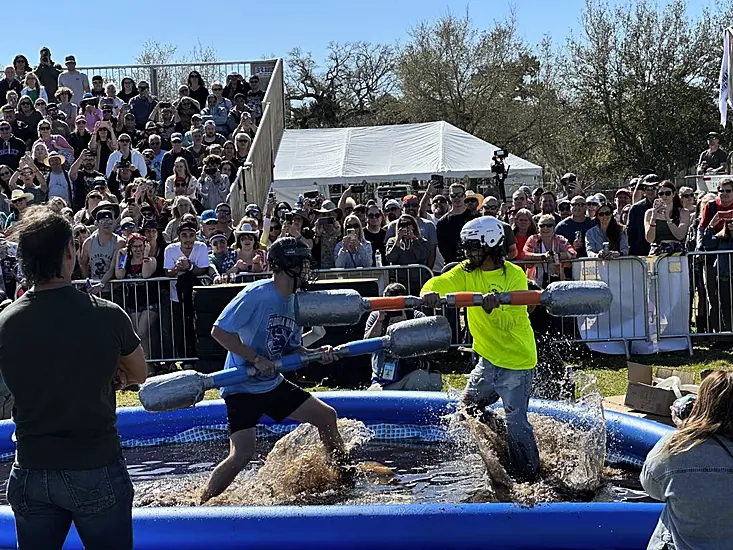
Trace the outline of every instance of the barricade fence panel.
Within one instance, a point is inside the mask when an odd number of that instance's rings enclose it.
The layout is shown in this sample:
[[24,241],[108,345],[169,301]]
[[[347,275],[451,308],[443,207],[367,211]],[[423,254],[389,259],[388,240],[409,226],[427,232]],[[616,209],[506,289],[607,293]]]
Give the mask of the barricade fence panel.
[[[558,271],[556,263],[518,262],[542,288],[556,280],[593,280],[607,282],[614,297],[608,313],[594,316],[550,318],[548,325],[536,329],[554,343],[583,344],[593,351],[608,354],[624,354],[691,349],[692,338],[733,336],[733,285],[730,274],[733,250],[716,252],[699,252],[663,257],[622,257],[611,260],[584,258],[562,263]],[[95,282],[75,281],[75,285],[82,290],[91,285],[95,293],[120,305],[129,315],[141,339],[148,361],[154,363],[192,362],[197,360],[193,305],[189,300],[181,300],[176,291],[176,278],[111,280],[100,293]],[[408,295],[419,296],[423,284],[434,275],[426,265],[409,265],[348,269],[315,270],[316,279],[322,281],[341,280],[348,289],[348,280],[374,280],[381,296],[389,283],[398,282],[404,284]],[[443,307],[441,313],[450,320],[453,330],[452,347],[471,348],[472,339],[467,322],[467,309]],[[215,283],[246,283],[270,277],[272,272],[219,277]],[[199,284],[211,284],[211,277],[201,277]],[[434,314],[431,310],[422,309],[425,314]]]

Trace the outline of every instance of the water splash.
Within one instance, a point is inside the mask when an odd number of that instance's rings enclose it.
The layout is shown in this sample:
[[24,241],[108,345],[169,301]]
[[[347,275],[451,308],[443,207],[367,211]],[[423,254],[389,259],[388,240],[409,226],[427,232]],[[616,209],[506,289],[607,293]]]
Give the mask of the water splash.
[[592,501],[605,485],[604,472],[606,434],[601,395],[594,376],[581,372],[575,372],[574,380],[580,396],[575,404],[566,403],[565,408],[575,420],[565,423],[546,416],[530,413],[529,420],[533,426],[540,454],[541,467],[540,480],[534,483],[518,483],[506,472],[509,464],[503,410],[496,410],[497,416],[486,415],[480,420],[463,409],[462,414],[448,416],[450,430],[454,438],[460,441],[462,430],[467,444],[475,449],[481,457],[486,468],[486,489],[475,497],[472,501],[495,502],[514,502],[529,505],[545,502]]

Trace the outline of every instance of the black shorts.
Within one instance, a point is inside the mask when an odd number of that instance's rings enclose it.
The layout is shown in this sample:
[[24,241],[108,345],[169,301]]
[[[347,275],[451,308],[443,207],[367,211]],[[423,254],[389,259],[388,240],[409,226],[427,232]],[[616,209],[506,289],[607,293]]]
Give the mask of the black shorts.
[[268,416],[277,422],[281,422],[289,416],[311,397],[309,393],[287,380],[285,380],[271,391],[263,393],[239,393],[230,395],[225,398],[225,402],[227,410],[227,420],[230,434],[243,430],[256,427],[263,414]]

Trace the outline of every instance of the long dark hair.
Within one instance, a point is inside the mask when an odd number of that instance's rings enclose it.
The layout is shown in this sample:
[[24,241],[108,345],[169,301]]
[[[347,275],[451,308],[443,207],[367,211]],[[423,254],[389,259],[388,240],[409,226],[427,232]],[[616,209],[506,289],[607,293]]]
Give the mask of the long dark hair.
[[673,209],[670,218],[673,221],[678,222],[680,217],[680,210],[683,208],[675,185],[672,181],[668,180],[663,180],[659,185],[660,188],[665,187],[671,190],[673,194]]
[[608,203],[600,206],[596,212],[596,219],[598,218],[598,214],[601,210],[606,209],[610,212],[610,217],[609,224],[606,230],[606,236],[610,245],[610,249],[615,251],[620,252],[620,246],[622,227],[616,220],[612,209]]

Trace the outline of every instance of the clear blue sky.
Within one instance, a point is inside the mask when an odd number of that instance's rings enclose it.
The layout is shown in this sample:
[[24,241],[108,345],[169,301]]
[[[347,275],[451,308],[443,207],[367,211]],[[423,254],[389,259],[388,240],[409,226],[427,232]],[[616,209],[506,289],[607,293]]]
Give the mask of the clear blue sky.
[[[149,38],[177,45],[180,53],[188,53],[197,42],[214,47],[220,60],[227,61],[259,59],[267,55],[285,56],[294,46],[312,52],[317,61],[321,61],[328,42],[366,40],[373,42],[404,41],[410,28],[422,21],[432,21],[450,11],[461,16],[468,7],[477,27],[490,27],[495,20],[503,18],[514,5],[521,36],[531,43],[538,43],[546,33],[561,43],[572,30],[577,30],[584,0],[517,0],[513,3],[502,0],[374,0],[366,2],[327,0],[308,2],[288,0],[218,2],[210,5],[199,2],[156,3],[149,0],[128,0],[103,7],[73,0],[64,4],[64,23],[60,24],[58,10],[43,8],[41,2],[34,11],[32,27],[43,32],[28,32],[28,25],[4,25],[3,32],[4,55],[12,60],[13,45],[35,65],[38,60],[38,50],[44,45],[50,47],[56,61],[62,63],[65,55],[75,53],[79,65],[121,65],[133,63],[142,43]],[[85,18],[106,20],[119,24],[123,32],[110,32],[112,25],[103,26],[98,34],[74,29],[72,13],[83,13]],[[702,0],[689,0],[691,11],[703,5]],[[196,15],[195,10],[205,10]]]

